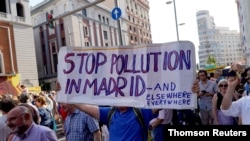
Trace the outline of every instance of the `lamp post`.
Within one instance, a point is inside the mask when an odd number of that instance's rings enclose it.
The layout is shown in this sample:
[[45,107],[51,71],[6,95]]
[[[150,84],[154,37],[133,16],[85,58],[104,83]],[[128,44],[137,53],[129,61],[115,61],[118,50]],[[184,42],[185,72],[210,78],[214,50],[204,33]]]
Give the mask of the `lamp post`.
[[[175,0],[171,1],[167,1],[166,4],[171,4],[173,2],[174,7],[175,21],[176,27],[177,41],[179,41],[178,25],[177,18],[176,9]],[[186,23],[180,23],[182,24],[178,24],[180,25],[184,25]]]

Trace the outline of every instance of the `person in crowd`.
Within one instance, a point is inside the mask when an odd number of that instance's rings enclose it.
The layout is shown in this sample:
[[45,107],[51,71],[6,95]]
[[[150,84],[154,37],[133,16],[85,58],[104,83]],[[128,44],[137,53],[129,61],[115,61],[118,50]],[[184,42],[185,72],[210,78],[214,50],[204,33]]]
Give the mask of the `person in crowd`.
[[212,125],[213,121],[212,110],[212,99],[213,95],[217,92],[217,85],[215,81],[208,80],[207,75],[207,71],[203,70],[199,70],[198,74],[200,82],[199,83],[200,92],[198,94],[198,103],[201,120],[203,125]]
[[27,86],[23,84],[21,85],[20,86],[21,93],[27,93],[25,94],[29,93],[29,91],[27,87],[25,87]]
[[41,91],[39,94],[39,96],[43,96],[45,99],[45,104],[47,109],[52,113],[53,113],[53,107],[54,109],[53,100],[52,102],[51,97],[50,99],[48,95],[50,94],[47,92]]
[[250,94],[250,77],[248,77],[247,76],[246,81],[244,85],[244,91],[243,96],[249,96]]
[[46,102],[45,97],[41,96],[38,96],[35,100],[35,105],[37,106],[39,113],[41,119],[40,124],[41,125],[48,127],[52,129],[53,129],[51,113],[47,108],[46,106]]
[[[31,108],[32,106],[35,111],[36,111],[36,115],[39,115],[38,108],[33,104],[30,102],[32,101],[31,98],[32,100],[31,95],[30,93],[22,93],[19,97],[20,104],[26,103],[27,104],[31,106]],[[40,124],[40,119],[41,121],[40,116],[38,116],[38,119],[34,121],[36,122],[34,123]]]
[[99,124],[97,120],[85,113],[78,110],[75,106],[71,104],[67,104],[61,103],[61,105],[65,112],[67,112],[67,116],[64,124],[64,128],[66,135],[66,140],[71,141],[101,141],[101,133],[99,128]]
[[[236,101],[232,101],[232,99],[235,93],[236,88],[240,83],[240,78],[236,75],[234,76],[229,76],[228,79],[228,87],[226,93],[223,98],[221,106],[221,109],[224,114],[228,116],[239,117],[241,117],[241,121],[242,125],[250,125],[250,114],[249,109],[250,97],[248,96],[242,97]],[[238,63],[235,63],[231,65],[231,69],[230,71],[238,72],[239,73],[243,73],[245,68],[244,66]]]
[[[148,129],[150,120],[152,120],[154,114],[160,109],[145,109],[143,108],[139,109],[141,114],[143,118],[143,122],[142,120],[144,126],[142,126],[137,116],[132,107],[119,106],[115,107],[100,107],[96,105],[82,104],[74,104],[75,107],[81,111],[86,113],[98,120],[102,123],[108,125],[109,129],[109,141],[125,141],[123,140],[130,141],[147,141],[148,139]],[[195,81],[192,86],[192,92],[195,93],[199,92],[199,85],[198,81]],[[57,82],[56,90],[61,90],[61,87],[59,82]],[[113,116],[110,117],[109,114],[112,108],[114,108]]]
[[242,72],[240,76],[241,76],[240,79],[240,83],[243,85],[246,83],[248,78],[250,78],[250,68],[246,68],[245,67],[244,72]]
[[22,93],[19,95],[19,99],[20,103],[26,103],[33,107],[35,107],[33,108],[37,110],[37,107],[33,104],[30,102],[32,101],[31,98],[31,94],[29,93]]
[[177,125],[202,125],[201,119],[199,114],[197,110],[198,109],[179,109],[181,110],[177,110],[177,117],[178,121]]
[[28,108],[30,111],[31,112],[34,123],[39,125],[40,123],[41,118],[40,117],[38,110],[37,110],[32,106],[30,104],[24,103],[20,103],[19,106],[23,106]]
[[157,112],[158,113],[156,118],[153,118],[150,122],[149,126],[149,130],[151,130],[151,134],[153,141],[166,141],[167,139],[167,135],[166,133],[170,125],[172,125],[171,121],[172,121],[173,114],[173,110],[171,109],[162,109]]
[[48,93],[48,98],[50,98],[53,104],[52,113],[52,114],[55,118],[58,114],[59,116],[58,109],[58,103],[55,98],[56,94],[56,92],[54,91],[50,91],[49,95]]
[[61,133],[58,134],[60,135],[64,135],[65,133],[64,127],[64,123],[66,119],[67,115],[67,112],[62,108],[62,104],[60,103],[58,103],[58,111],[60,115],[61,119],[62,127],[63,129]]
[[217,84],[218,84],[219,81],[224,78],[222,75],[222,71],[219,69],[218,69],[214,71],[214,77]]
[[16,106],[17,106],[13,100],[14,99],[12,99],[8,97],[7,98],[3,98],[0,102],[0,109],[2,112],[2,116],[0,118],[0,141],[6,141],[8,136],[11,132],[11,130],[7,125],[5,122],[7,120],[7,116],[8,112]]
[[[217,125],[236,125],[237,123],[237,118],[230,116],[228,116],[224,115],[220,108],[221,107],[221,103],[224,96],[228,87],[228,84],[226,79],[221,79],[218,84],[218,92],[214,95],[212,100],[213,108],[214,124]],[[238,99],[237,95],[235,93],[235,96],[231,99],[234,101]]]
[[209,74],[209,78],[211,78],[208,80],[215,81],[216,79],[214,76],[214,72],[212,72]]
[[158,111],[156,110],[158,109],[141,109],[140,108],[143,119],[144,128],[142,128],[142,127],[134,111],[133,112],[133,107],[115,107],[115,110],[110,120],[109,120],[108,116],[110,111],[112,107],[99,107],[94,105],[80,104],[75,104],[76,107],[80,110],[87,113],[88,114],[97,119],[101,121],[100,122],[104,124],[109,125],[109,135],[110,141],[124,141],[122,140],[131,141],[135,141],[133,140],[140,141],[147,141],[148,135],[148,128],[150,120],[153,119],[153,114]]
[[8,141],[57,141],[57,137],[54,131],[44,126],[39,125],[35,124],[33,120],[32,115],[27,107],[21,106],[17,106],[11,110],[7,115],[7,119],[6,122],[8,127],[12,130],[12,134],[9,136]]

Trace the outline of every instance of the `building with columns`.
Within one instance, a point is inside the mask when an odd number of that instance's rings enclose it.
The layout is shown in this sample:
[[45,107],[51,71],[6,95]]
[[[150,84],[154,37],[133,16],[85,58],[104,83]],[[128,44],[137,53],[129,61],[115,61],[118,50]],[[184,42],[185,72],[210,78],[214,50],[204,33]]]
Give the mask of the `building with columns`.
[[[57,78],[57,64],[58,60],[57,57],[60,47],[64,46],[91,47],[103,48],[103,47],[127,45],[146,44],[152,43],[151,34],[149,15],[149,4],[147,0],[107,0],[87,8],[78,11],[70,15],[60,18],[61,15],[79,8],[94,1],[92,0],[85,0],[81,1],[77,0],[46,0],[31,8],[31,13],[33,25],[37,60],[39,81],[43,89],[54,89]],[[122,15],[120,20],[112,20],[111,13],[112,9],[117,6],[121,7]],[[55,19],[54,24],[54,28],[49,28],[47,22],[47,14],[52,14]]]

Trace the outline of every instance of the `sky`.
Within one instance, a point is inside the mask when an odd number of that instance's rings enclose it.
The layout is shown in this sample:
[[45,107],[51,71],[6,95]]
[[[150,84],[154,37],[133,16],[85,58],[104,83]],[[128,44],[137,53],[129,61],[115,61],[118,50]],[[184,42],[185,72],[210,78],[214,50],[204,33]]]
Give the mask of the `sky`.
[[[196,12],[200,10],[208,10],[211,16],[213,16],[215,25],[221,27],[229,27],[230,30],[235,30],[239,31],[239,27],[237,7],[235,0],[175,0],[177,20],[177,24],[184,23],[184,25],[178,26],[179,40],[187,40],[191,41],[198,47],[199,43],[198,39],[198,35],[196,19]],[[174,4],[166,4],[166,0],[149,0],[150,6],[150,17],[152,37],[154,43],[162,43],[172,41],[176,41],[177,39],[175,21]]]
[[[196,12],[200,10],[208,10],[211,16],[213,16],[215,25],[221,27],[229,27],[230,30],[235,30],[239,31],[239,26],[237,10],[237,6],[234,0],[175,0],[177,21],[178,24],[185,23],[184,25],[178,26],[179,40],[187,40],[193,42],[196,48],[196,52],[198,51],[198,46],[199,46],[197,26],[196,19]],[[150,10],[149,15],[151,26],[151,30],[153,43],[164,43],[178,40],[177,39],[175,19],[174,7],[173,3],[171,4],[166,4],[167,0],[149,0]],[[33,6],[38,3],[44,0],[30,0],[30,5]],[[196,59],[198,57],[196,53]]]

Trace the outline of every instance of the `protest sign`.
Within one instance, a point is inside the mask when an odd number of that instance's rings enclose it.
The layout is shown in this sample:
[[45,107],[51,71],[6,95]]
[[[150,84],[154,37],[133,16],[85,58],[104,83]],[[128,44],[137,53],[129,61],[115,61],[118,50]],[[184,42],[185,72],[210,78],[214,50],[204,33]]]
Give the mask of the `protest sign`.
[[58,59],[58,82],[60,83],[61,89],[58,93],[58,98],[56,99],[60,102],[73,103],[85,103],[99,105],[124,106],[130,106],[146,108],[165,108],[184,109],[195,108],[197,103],[197,97],[191,91],[191,87],[196,77],[195,50],[193,43],[186,41],[179,42],[173,42],[161,44],[115,47],[95,47],[91,48],[73,47],[64,47],[60,48]]

